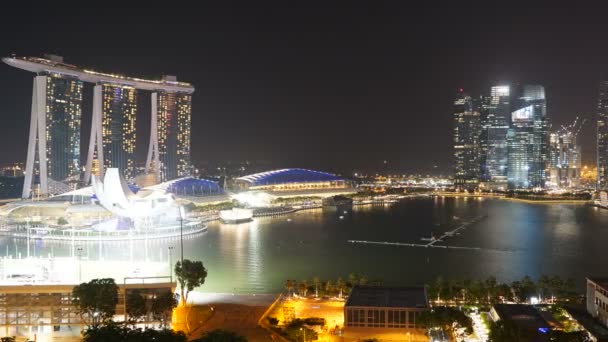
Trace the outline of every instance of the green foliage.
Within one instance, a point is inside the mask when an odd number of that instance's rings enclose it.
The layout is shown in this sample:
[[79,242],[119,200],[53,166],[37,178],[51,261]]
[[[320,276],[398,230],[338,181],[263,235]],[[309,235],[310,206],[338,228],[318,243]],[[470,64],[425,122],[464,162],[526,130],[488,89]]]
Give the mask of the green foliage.
[[66,218],[62,217],[59,217],[57,220],[57,224],[60,225],[67,225],[69,223]]
[[495,277],[489,277],[484,280],[473,280],[467,279],[463,280],[447,279],[439,277],[432,283],[427,286],[428,293],[430,301],[450,301],[464,304],[489,305],[506,301],[527,302],[532,297],[539,297],[546,301],[555,302],[577,300],[574,281],[570,279],[565,281],[557,276],[543,276],[539,278],[538,282],[534,282],[529,276],[525,276],[523,279],[512,282],[511,284],[499,283]]
[[318,317],[309,317],[303,319],[303,323],[310,326],[318,325],[319,326],[323,326],[326,324],[326,320],[324,318]]
[[146,329],[130,329],[126,326],[120,325],[114,322],[108,322],[107,324],[97,327],[89,328],[84,333],[82,342],[106,342],[110,341],[133,342],[151,341],[162,342],[186,342],[187,340],[186,336],[181,332],[177,332],[167,329],[162,330]]
[[147,313],[146,305],[146,301],[139,290],[133,290],[127,292],[126,303],[127,321],[134,325],[138,322],[143,320]]
[[194,342],[247,342],[246,338],[237,334],[233,332],[220,329],[216,329],[205,333],[201,338],[191,341]]
[[550,341],[561,342],[585,342],[589,341],[588,337],[586,332],[582,331],[567,332],[561,331],[552,331],[549,333]]
[[278,325],[279,321],[276,317],[267,317],[268,322],[271,326],[275,326]]
[[102,279],[94,279],[87,283],[83,283],[74,287],[72,294],[72,301],[82,319],[90,328],[94,328],[111,320],[114,315],[118,299],[118,287],[113,279],[107,278]]
[[172,311],[177,305],[177,301],[175,297],[171,291],[163,291],[156,295],[152,302],[151,308],[151,312],[154,319],[160,321],[161,328],[166,328],[171,319]]
[[15,338],[13,337],[2,337],[1,339],[0,337],[0,342],[15,342]]
[[471,334],[473,331],[473,323],[471,318],[467,316],[464,312],[454,307],[438,306],[440,307],[435,307],[430,311],[423,312],[417,319],[417,323],[427,327],[441,327],[448,330],[451,330],[454,322],[458,323],[462,327],[466,329],[467,334]]
[[225,201],[227,202],[222,202],[213,204],[203,205],[196,205],[192,204],[187,206],[186,209],[191,212],[202,212],[211,211],[228,210],[234,208],[236,204],[230,201]]
[[201,261],[193,261],[185,259],[182,266],[181,260],[177,262],[175,268],[175,273],[180,286],[181,295],[180,298],[184,306],[187,302],[189,293],[195,288],[204,284],[207,274],[207,270]]

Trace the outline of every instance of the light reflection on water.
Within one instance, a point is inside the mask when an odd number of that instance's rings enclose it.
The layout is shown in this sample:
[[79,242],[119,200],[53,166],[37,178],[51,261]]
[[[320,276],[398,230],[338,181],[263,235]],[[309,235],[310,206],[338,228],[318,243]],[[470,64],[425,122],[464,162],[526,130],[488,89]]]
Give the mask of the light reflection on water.
[[[608,255],[605,247],[608,243],[608,211],[582,205],[562,204],[533,204],[491,199],[457,198],[439,198],[408,199],[394,205],[356,207],[352,213],[317,210],[305,211],[273,218],[257,218],[253,222],[236,225],[226,225],[216,222],[210,224],[208,232],[197,236],[187,236],[184,240],[184,257],[203,260],[210,273],[202,291],[262,293],[280,290],[285,279],[336,278],[354,272],[366,274],[370,280],[380,280],[390,284],[418,284],[431,280],[440,274],[446,277],[485,277],[494,274],[499,280],[508,281],[528,275],[555,274],[575,278],[582,288],[583,276],[608,276],[604,261]],[[166,261],[168,266],[168,247],[173,246],[172,261],[179,259],[179,239],[96,243],[76,243],[89,259]],[[420,238],[440,233],[455,227],[459,222],[480,215],[489,216],[447,241],[447,245],[481,247],[482,251],[474,251],[350,244],[346,240],[390,241],[420,243]],[[70,256],[72,249],[70,243],[33,241],[30,245],[30,254],[38,256]],[[0,254],[26,256],[26,241],[3,238],[0,242]]]

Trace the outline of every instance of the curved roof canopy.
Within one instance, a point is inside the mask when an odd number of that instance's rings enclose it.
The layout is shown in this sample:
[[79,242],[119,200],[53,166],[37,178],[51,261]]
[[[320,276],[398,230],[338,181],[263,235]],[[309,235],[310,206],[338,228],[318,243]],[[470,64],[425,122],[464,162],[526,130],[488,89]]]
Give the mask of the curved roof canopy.
[[290,183],[310,183],[319,182],[340,181],[344,181],[344,179],[336,175],[324,172],[312,170],[296,168],[291,168],[289,169],[283,169],[263,172],[237,178],[237,180],[246,182],[253,186]]

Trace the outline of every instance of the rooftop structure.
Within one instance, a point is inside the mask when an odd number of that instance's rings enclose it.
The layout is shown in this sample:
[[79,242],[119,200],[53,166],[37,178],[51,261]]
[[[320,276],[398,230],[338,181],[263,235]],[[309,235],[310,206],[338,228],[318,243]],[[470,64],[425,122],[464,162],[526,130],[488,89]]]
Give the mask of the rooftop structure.
[[512,323],[519,328],[527,332],[537,334],[546,334],[550,329],[548,323],[534,307],[530,305],[518,304],[495,304],[490,311],[491,316],[494,321],[504,320]]
[[305,169],[294,168],[263,172],[237,178],[236,181],[238,186],[245,189],[254,190],[272,190],[276,191],[287,190],[300,190],[322,188],[338,188],[347,187],[346,182],[343,178],[330,173]]
[[608,327],[608,278],[602,278],[594,277],[592,278],[587,278],[586,304],[587,312],[602,323],[606,327]]
[[95,71],[64,63],[62,57],[53,55],[46,55],[47,58],[29,57],[18,57],[14,56],[2,58],[3,62],[13,67],[37,73],[54,73],[73,77],[82,81],[92,83],[110,83],[119,84],[125,86],[130,86],[137,89],[153,91],[166,90],[164,91],[194,93],[194,88],[191,84],[183,82],[178,82],[170,78],[166,78],[159,80],[145,79]]
[[360,307],[387,307],[410,308],[428,308],[428,302],[426,292],[423,287],[387,287],[365,286],[355,286],[353,289],[345,306]]
[[344,308],[345,326],[345,336],[352,338],[357,338],[361,339],[382,337],[388,340],[393,339],[395,334],[399,334],[400,338],[404,334],[423,335],[423,326],[417,323],[418,316],[429,309],[426,291],[424,287],[388,287],[354,286]]

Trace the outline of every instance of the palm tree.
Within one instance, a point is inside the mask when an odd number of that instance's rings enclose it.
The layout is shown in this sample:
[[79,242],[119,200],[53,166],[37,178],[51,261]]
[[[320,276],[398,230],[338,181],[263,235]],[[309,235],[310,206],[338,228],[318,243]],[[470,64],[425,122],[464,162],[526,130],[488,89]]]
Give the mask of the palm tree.
[[333,293],[334,289],[333,282],[332,284],[331,280],[327,280],[325,284],[325,290],[328,295],[332,293]]
[[342,298],[343,294],[343,290],[344,290],[346,284],[345,283],[341,277],[336,281],[336,286],[339,291],[339,298]]
[[293,280],[287,279],[284,285],[288,292],[288,296],[291,297],[294,286],[295,285]]
[[305,297],[306,297],[308,289],[308,284],[307,280],[303,280],[299,283],[299,287],[300,295],[302,295]]
[[313,283],[315,287],[315,297],[318,297],[318,287],[320,284],[320,280],[318,276],[315,276],[313,279]]

